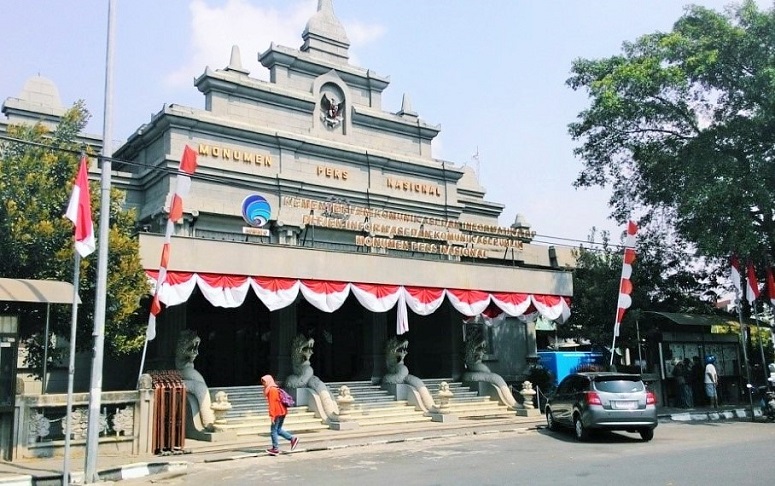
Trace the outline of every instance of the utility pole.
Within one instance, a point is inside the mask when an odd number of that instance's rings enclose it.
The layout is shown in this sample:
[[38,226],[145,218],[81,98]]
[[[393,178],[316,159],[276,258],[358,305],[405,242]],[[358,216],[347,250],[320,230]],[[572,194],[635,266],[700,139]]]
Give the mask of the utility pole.
[[96,466],[98,452],[103,365],[107,275],[108,247],[110,212],[112,133],[113,45],[115,18],[115,0],[108,0],[108,13],[106,59],[102,156],[98,159],[102,161],[101,172],[101,194],[98,248],[98,263],[93,335],[94,344],[92,362],[86,450],[84,484],[99,482]]

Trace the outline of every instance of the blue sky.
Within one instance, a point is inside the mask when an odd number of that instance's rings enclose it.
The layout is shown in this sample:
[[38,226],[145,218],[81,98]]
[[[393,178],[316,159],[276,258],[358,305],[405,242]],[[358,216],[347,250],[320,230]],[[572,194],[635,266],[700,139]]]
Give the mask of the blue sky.
[[[506,205],[499,224],[509,226],[517,213],[523,214],[543,241],[562,242],[548,237],[585,240],[592,227],[613,231],[616,240],[623,229],[608,219],[608,190],[572,188],[572,184],[582,165],[573,155],[574,143],[567,134],[567,126],[586,105],[586,95],[565,87],[573,58],[603,58],[620,52],[621,43],[658,30],[668,31],[687,3],[679,0],[392,0],[388,1],[334,0],[334,10],[350,38],[350,63],[390,77],[391,83],[383,95],[383,109],[398,112],[404,92],[410,96],[413,108],[426,123],[442,125],[434,147],[434,157],[478,169],[481,184],[487,189],[486,199]],[[268,79],[256,58],[271,42],[297,48],[302,44],[301,34],[318,0],[117,0],[114,61],[113,139],[123,140],[167,103],[204,108],[204,98],[192,84],[207,66],[217,69],[227,66],[232,44],[240,45],[243,64],[255,78]],[[93,116],[87,132],[102,134],[108,0],[80,0],[76,2],[29,0],[3,3],[3,43],[0,49],[0,100],[18,95],[27,78],[39,74],[55,82],[66,107],[83,98]],[[706,0],[692,2],[719,10],[731,2],[727,0]],[[760,7],[770,7],[773,0],[759,0]]]

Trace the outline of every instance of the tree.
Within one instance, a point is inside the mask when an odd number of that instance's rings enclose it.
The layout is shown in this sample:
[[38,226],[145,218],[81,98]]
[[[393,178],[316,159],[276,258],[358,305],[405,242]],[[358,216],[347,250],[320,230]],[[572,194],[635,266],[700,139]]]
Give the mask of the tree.
[[[80,101],[67,111],[55,129],[49,130],[43,124],[8,126],[8,137],[24,142],[6,141],[0,142],[0,255],[0,276],[11,278],[50,279],[72,282],[74,250],[72,223],[63,217],[69,198],[79,159],[78,151],[86,149],[76,138],[90,116]],[[135,235],[135,212],[122,210],[123,193],[113,189],[111,196],[105,339],[107,354],[117,356],[139,350],[143,344],[147,307],[139,307],[141,298],[148,294],[149,286],[139,258],[139,243]],[[79,307],[77,343],[81,349],[90,348],[97,276],[96,254],[81,260],[79,292],[82,303]],[[20,306],[15,308],[22,316],[21,337],[27,344],[29,365],[40,372],[42,368],[42,352],[45,318],[40,306]],[[52,306],[52,333],[69,337],[71,309],[67,306]],[[91,191],[94,222],[98,222],[100,213],[99,188],[92,184]]]
[[572,138],[583,143],[575,151],[585,165],[574,183],[575,187],[612,186],[612,217],[623,223],[635,210],[648,218],[656,212],[669,216],[680,237],[694,244],[700,255],[723,258],[733,252],[757,258],[775,257],[775,79],[775,7],[762,12],[752,0],[721,13],[698,6],[689,6],[670,32],[646,34],[634,42],[625,42],[619,55],[597,60],[577,59],[567,83],[573,90],[584,90],[590,95],[590,104],[568,128]]

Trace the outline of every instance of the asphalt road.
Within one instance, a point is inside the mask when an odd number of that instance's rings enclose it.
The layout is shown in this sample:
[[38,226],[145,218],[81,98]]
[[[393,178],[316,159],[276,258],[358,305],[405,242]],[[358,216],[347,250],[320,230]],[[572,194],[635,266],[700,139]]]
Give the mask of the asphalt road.
[[608,484],[642,485],[775,485],[775,424],[743,422],[660,423],[653,441],[644,444],[636,434],[614,432],[595,436],[585,443],[577,443],[570,433],[552,432],[543,429],[522,434],[506,433],[459,437],[305,453],[286,454],[276,457],[257,457],[217,463],[193,463],[186,476],[170,478],[146,478],[142,481],[124,481],[120,484],[144,484],[239,485],[273,483],[318,485],[473,485],[599,485]]

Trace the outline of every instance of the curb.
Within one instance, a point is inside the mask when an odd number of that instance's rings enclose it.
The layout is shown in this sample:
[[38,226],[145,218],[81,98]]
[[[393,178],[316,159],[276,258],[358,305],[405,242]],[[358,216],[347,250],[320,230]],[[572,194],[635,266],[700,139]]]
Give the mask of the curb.
[[7,486],[33,486],[33,481],[32,476],[28,475],[13,475],[11,476],[5,476],[0,479],[0,485]]
[[757,418],[761,416],[761,411],[757,409],[754,410],[753,416],[749,408],[737,408],[735,409],[722,410],[703,412],[705,411],[690,411],[659,415],[658,419],[664,419],[677,422],[700,421],[733,420]]
[[[113,482],[128,479],[133,479],[165,473],[180,475],[187,474],[189,462],[175,462],[134,463],[115,468],[99,471],[98,475],[101,482]],[[62,475],[53,475],[41,476],[23,475],[7,476],[0,478],[0,486],[34,486],[43,485],[50,486],[63,484]],[[73,471],[71,475],[71,484],[84,484],[84,471]]]

